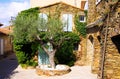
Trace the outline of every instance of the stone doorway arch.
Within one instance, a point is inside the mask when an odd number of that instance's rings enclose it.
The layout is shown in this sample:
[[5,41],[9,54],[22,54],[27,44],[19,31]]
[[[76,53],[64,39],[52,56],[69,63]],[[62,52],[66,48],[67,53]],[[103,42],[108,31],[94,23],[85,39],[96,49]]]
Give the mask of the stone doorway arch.
[[93,61],[94,49],[94,39],[92,35],[89,35],[87,41],[87,59],[86,57],[87,60],[86,65],[90,65],[91,66]]

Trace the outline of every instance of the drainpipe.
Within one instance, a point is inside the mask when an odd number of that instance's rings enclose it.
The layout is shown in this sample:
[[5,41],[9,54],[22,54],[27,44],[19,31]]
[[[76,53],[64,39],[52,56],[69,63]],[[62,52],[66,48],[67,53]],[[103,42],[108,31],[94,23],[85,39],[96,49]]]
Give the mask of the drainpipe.
[[104,79],[104,70],[105,58],[106,50],[107,42],[108,30],[108,24],[109,18],[109,14],[108,12],[107,20],[107,24],[105,30],[105,39],[102,41],[104,42],[103,47],[103,52],[101,49],[102,53],[101,65],[100,78],[100,79]]

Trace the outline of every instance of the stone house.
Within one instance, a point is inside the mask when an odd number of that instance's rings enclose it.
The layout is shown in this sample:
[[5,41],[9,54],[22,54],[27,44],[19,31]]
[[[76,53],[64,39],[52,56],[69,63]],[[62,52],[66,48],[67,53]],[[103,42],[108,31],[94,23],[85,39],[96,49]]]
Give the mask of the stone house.
[[[82,2],[81,7],[81,9],[79,4],[79,7],[77,7],[74,5],[70,4],[70,1],[64,0],[65,1],[60,0],[62,1],[56,0],[58,2],[54,2],[55,0],[54,1],[50,3],[46,3],[47,4],[43,6],[42,2],[38,2],[40,1],[37,2],[41,4],[38,5],[36,1],[31,0],[31,5],[34,5],[31,7],[36,7],[34,6],[40,7],[40,12],[39,16],[40,16],[47,20],[48,19],[48,15],[54,15],[55,12],[59,12],[60,14],[60,18],[63,22],[67,22],[65,24],[64,31],[71,32],[75,31],[75,25],[74,23],[75,15],[78,15],[79,17],[80,22],[86,22],[86,19],[85,14],[83,9],[85,5],[85,2],[87,1],[83,0],[78,0],[81,4]],[[77,49],[76,52],[77,50],[77,56],[79,60],[80,57],[80,53],[85,49],[81,49],[84,47],[79,44],[76,44]],[[48,2],[51,1],[49,0],[48,0]],[[76,62],[75,64],[77,64]],[[68,2],[65,2],[66,1]]]
[[[40,14],[39,15],[46,19],[47,19],[47,15],[50,15],[48,14],[52,15],[56,12],[59,12],[60,14],[60,18],[64,23],[65,21],[65,25],[64,29],[63,27],[64,31],[71,32],[75,31],[75,24],[74,23],[75,15],[79,15],[80,21],[81,22],[86,22],[84,10],[81,9],[73,6],[65,3],[63,2],[60,2],[52,4],[42,7],[40,7]],[[82,50],[81,45],[80,44],[76,44],[76,46],[74,46],[78,48],[75,50],[77,52],[76,56],[77,54],[77,59],[81,58],[80,57],[80,53]]]
[[40,7],[40,12],[39,16],[40,16],[46,19],[48,18],[48,15],[54,15],[57,11],[60,15],[60,19],[64,22],[67,22],[65,23],[66,25],[65,26],[67,27],[64,27],[64,31],[68,31],[71,32],[76,29],[75,28],[74,25],[75,27],[74,23],[75,15],[79,15],[80,21],[81,22],[86,22],[84,10],[81,9],[73,6],[65,3],[63,2],[58,2],[53,4],[52,4],[42,7]]
[[[120,41],[119,43],[120,37],[119,38],[120,30],[119,32],[120,28],[120,1],[118,0],[111,0],[109,1],[101,0],[97,5],[95,4],[96,0],[89,0],[88,2],[89,6],[88,15],[88,22],[87,29],[88,31],[87,40],[91,40],[90,41],[93,45],[92,50],[91,50],[93,53],[92,69],[93,73],[97,73],[99,79],[120,79],[120,72],[119,74],[120,66]],[[87,42],[88,44],[88,41]]]
[[5,56],[11,54],[13,51],[12,39],[9,35],[12,31],[6,28],[0,28],[0,54],[1,56]]

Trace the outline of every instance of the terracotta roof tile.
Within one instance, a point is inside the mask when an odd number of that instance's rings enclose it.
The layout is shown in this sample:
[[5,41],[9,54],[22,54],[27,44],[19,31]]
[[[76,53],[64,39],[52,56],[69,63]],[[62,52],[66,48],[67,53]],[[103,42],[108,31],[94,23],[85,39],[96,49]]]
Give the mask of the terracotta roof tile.
[[12,33],[12,31],[5,28],[0,28],[0,33],[2,33],[8,35],[11,33]]

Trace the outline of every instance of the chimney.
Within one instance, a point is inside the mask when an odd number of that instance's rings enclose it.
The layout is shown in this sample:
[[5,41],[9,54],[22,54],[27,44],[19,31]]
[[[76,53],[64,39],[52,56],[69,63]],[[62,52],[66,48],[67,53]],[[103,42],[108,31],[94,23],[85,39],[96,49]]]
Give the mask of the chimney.
[[84,9],[86,1],[81,1],[81,9],[85,10]]

